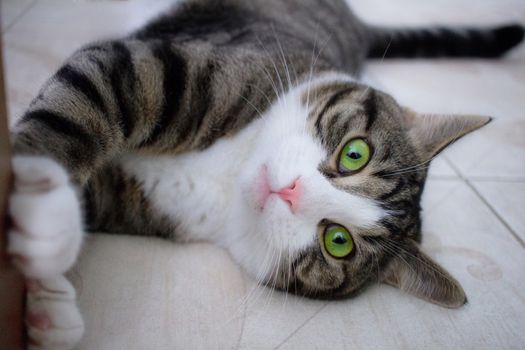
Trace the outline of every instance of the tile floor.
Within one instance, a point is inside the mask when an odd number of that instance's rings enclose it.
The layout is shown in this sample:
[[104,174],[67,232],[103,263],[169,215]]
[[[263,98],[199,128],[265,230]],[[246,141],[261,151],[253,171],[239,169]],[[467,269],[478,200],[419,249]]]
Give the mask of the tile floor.
[[[525,44],[502,61],[402,61],[372,62],[365,74],[403,103],[421,111],[451,113],[474,113],[492,115],[497,119],[486,128],[458,142],[434,161],[423,201],[425,246],[430,255],[451,271],[463,285],[469,297],[469,304],[460,310],[445,310],[420,301],[383,286],[375,286],[354,300],[338,302],[319,302],[275,294],[253,299],[239,306],[236,301],[253,288],[258,289],[233,266],[224,252],[209,246],[167,248],[158,242],[128,241],[121,237],[101,236],[90,241],[73,277],[80,291],[80,303],[86,316],[87,332],[80,349],[164,348],[183,347],[210,348],[327,348],[398,348],[402,349],[477,348],[519,349],[525,345],[525,162]],[[73,50],[87,41],[121,35],[138,26],[172,2],[167,0],[90,1],[86,0],[1,0],[2,30],[11,125],[20,116],[43,82]],[[497,23],[510,20],[525,23],[525,3],[520,0],[443,0],[430,3],[413,0],[349,0],[357,13],[371,22],[388,24],[465,23]],[[157,271],[162,257],[168,258],[171,266],[200,267],[199,271],[171,276],[172,271]],[[106,285],[117,276],[124,276],[130,264],[137,267],[133,278],[122,277],[115,287]],[[150,287],[151,295],[142,290],[145,281],[163,283],[165,294]],[[145,318],[151,322],[150,326],[141,328],[132,321]],[[172,305],[177,314],[166,313],[166,305]],[[109,247],[122,247],[117,255]],[[217,272],[212,282],[208,270]],[[164,315],[160,322],[155,311]]]

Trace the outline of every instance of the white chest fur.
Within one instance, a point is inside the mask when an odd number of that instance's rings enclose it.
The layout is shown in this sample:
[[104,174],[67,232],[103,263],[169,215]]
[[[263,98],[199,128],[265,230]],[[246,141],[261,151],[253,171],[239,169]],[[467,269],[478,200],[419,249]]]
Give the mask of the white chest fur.
[[254,121],[249,126],[233,137],[221,139],[209,148],[203,151],[196,151],[176,156],[146,156],[128,155],[121,161],[125,171],[133,175],[142,183],[142,187],[145,194],[159,212],[173,219],[181,229],[177,232],[182,240],[216,240],[216,235],[220,235],[231,213],[234,198],[237,175],[243,162],[250,152],[254,140],[259,130],[260,121]]

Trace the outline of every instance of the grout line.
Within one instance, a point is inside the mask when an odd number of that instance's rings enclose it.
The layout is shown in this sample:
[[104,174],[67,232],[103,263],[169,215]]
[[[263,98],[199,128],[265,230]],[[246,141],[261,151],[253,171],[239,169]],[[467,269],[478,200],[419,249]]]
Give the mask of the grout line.
[[460,178],[456,176],[442,175],[428,175],[427,178],[427,180],[432,181],[458,181],[462,180]]
[[503,177],[499,177],[495,176],[496,177],[484,176],[472,176],[474,177],[469,177],[469,181],[480,182],[488,182],[517,183],[521,183],[525,182],[525,178],[521,177],[511,177],[507,178]]
[[510,232],[514,237],[521,245],[524,249],[525,247],[525,242],[503,218],[499,214],[487,200],[475,187],[471,182],[467,180],[466,183],[487,206],[502,223]]
[[320,307],[309,317],[298,327],[293,331],[273,349],[276,350],[283,346],[286,342],[287,342],[298,332],[315,317],[327,306],[328,306],[328,302],[326,302]]
[[3,31],[2,29],[2,35],[5,35],[17,22],[18,24],[19,19],[25,15],[37,2],[37,0],[33,0],[30,4],[25,7],[14,19]]
[[443,155],[443,158],[444,160],[447,164],[454,172],[458,178],[460,180],[465,181],[465,179],[461,173],[460,172],[458,168],[450,161],[446,155]]
[[446,160],[454,171],[458,174],[459,178],[466,184],[497,218],[504,227],[505,227],[525,250],[525,242],[506,221],[495,209],[489,202],[475,187],[468,178],[466,178],[462,175],[454,164],[447,159]]

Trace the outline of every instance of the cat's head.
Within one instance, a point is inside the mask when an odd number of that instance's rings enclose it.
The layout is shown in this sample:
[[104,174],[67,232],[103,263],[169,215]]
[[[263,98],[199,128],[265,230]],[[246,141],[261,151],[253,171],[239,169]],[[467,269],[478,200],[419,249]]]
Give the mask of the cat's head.
[[474,116],[442,116],[420,115],[399,106],[389,95],[341,76],[328,76],[300,86],[276,101],[261,120],[261,130],[240,175],[242,215],[235,221],[239,239],[231,243],[230,249],[237,260],[262,282],[274,287],[313,297],[334,298],[351,295],[370,282],[379,281],[396,286],[429,301],[448,307],[457,307],[464,304],[466,297],[459,283],[441,267],[420,251],[421,232],[420,201],[430,160],[448,145],[463,135],[488,123],[491,118]]

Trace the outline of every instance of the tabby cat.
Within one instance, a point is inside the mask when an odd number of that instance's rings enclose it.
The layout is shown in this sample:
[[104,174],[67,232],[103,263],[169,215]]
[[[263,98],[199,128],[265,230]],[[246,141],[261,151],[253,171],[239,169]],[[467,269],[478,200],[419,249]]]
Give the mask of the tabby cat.
[[310,297],[331,299],[351,296],[378,279],[441,306],[456,308],[466,303],[465,293],[457,281],[417,248],[421,238],[420,198],[425,184],[427,163],[450,143],[491,121],[489,117],[422,115],[399,105],[391,96],[356,80],[366,58],[412,57],[499,57],[522,40],[524,31],[518,24],[491,29],[391,29],[368,26],[354,16],[343,0],[192,0],[182,3],[129,36],[116,40],[92,43],[75,52],[45,85],[13,131],[15,188],[10,200],[10,215],[14,224],[9,236],[9,252],[28,279],[28,332],[32,348],[72,348],[82,335],[84,325],[76,307],[73,286],[61,275],[73,265],[81,246],[84,230],[156,236],[178,241],[207,240],[227,249],[234,260],[263,285]]

